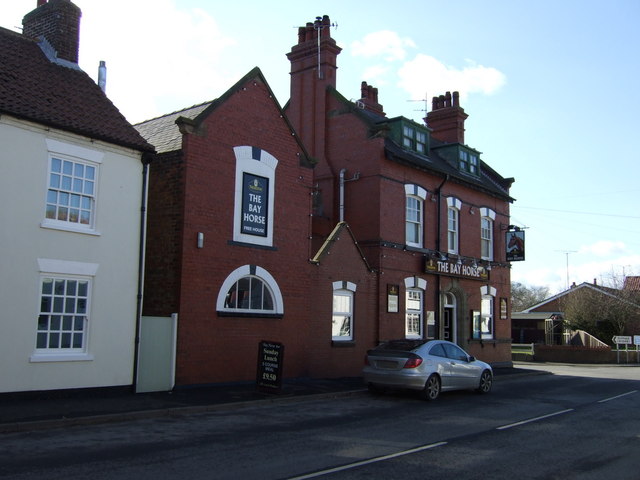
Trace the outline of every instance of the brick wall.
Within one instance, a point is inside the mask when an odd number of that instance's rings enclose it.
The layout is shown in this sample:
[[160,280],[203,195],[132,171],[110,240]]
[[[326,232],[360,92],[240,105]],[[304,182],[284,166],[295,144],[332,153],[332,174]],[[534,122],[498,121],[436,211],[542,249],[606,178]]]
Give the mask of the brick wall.
[[147,225],[145,269],[145,287],[143,309],[143,314],[151,316],[168,316],[179,311],[179,298],[184,200],[184,165],[180,152],[173,152],[156,156],[149,168],[149,184],[147,214]]
[[[309,331],[309,308],[310,276],[313,266],[309,264],[310,250],[310,222],[312,170],[300,164],[300,148],[282,117],[265,84],[256,77],[240,87],[205,118],[199,129],[202,134],[187,135],[184,145],[185,177],[185,202],[182,237],[182,253],[177,375],[177,384],[202,384],[255,379],[258,345],[262,339],[283,343],[285,347],[284,363],[286,376],[300,376],[308,372],[305,345]],[[234,146],[251,146],[263,149],[278,160],[275,176],[275,191],[273,249],[233,243],[233,226],[236,162],[233,150]],[[265,318],[241,316],[219,316],[216,310],[216,301],[222,285],[230,273],[244,265],[256,265],[267,270],[274,278],[283,294],[284,314],[281,318]],[[199,231],[204,235],[204,248],[197,248],[196,238]]]
[[39,37],[44,36],[57,52],[59,58],[78,63],[80,18],[81,14],[80,9],[68,0],[50,0],[23,17],[23,34],[34,39]]

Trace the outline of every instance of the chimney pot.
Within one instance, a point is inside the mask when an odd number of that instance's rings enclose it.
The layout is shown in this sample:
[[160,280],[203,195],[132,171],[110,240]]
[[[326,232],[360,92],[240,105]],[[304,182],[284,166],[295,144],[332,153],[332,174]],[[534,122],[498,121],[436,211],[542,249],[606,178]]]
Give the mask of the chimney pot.
[[98,84],[102,91],[106,93],[106,77],[107,75],[106,62],[101,60],[99,64],[98,79]]
[[459,93],[458,91],[454,91],[453,94],[453,106],[455,107],[459,107]]
[[425,123],[432,129],[432,136],[441,141],[449,143],[457,143],[464,144],[464,122],[468,116],[460,106],[459,97],[459,92],[455,91],[451,92],[432,98],[432,110],[426,114]]
[[372,86],[367,84],[367,82],[363,81],[361,83],[361,97],[360,101],[364,106],[368,110],[384,116],[383,106],[379,104],[378,97],[378,89]]

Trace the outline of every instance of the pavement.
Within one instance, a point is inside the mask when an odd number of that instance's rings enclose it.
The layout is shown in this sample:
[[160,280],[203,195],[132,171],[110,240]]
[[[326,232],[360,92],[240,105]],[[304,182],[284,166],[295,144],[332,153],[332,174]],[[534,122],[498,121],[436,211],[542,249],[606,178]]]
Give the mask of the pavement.
[[[313,379],[309,378],[285,379],[279,393],[265,393],[258,390],[254,382],[212,385],[204,387],[177,388],[169,392],[133,393],[128,388],[66,392],[62,391],[21,394],[0,394],[0,433],[22,432],[79,425],[106,423],[165,416],[174,416],[233,408],[237,408],[258,402],[279,402],[295,400],[310,396],[329,398],[356,394],[367,391],[361,377],[348,377],[333,379]],[[495,378],[545,373],[537,370],[516,368],[494,368]]]

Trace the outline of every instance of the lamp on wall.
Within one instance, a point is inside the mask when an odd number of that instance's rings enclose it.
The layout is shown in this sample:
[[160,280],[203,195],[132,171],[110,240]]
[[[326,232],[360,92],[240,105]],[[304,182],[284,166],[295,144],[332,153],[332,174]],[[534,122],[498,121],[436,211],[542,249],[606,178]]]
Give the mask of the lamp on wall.
[[204,233],[202,232],[198,232],[197,237],[197,248],[201,249],[202,247],[203,249],[204,239]]

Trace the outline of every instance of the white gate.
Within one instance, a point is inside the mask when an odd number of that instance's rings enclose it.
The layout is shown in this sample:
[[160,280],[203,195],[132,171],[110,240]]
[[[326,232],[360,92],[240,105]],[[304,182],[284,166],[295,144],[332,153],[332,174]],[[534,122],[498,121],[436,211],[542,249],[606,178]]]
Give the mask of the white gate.
[[136,386],[136,393],[160,391],[168,391],[172,389],[175,383],[175,365],[177,329],[177,313],[169,317],[151,317],[145,316],[141,318],[137,381]]

